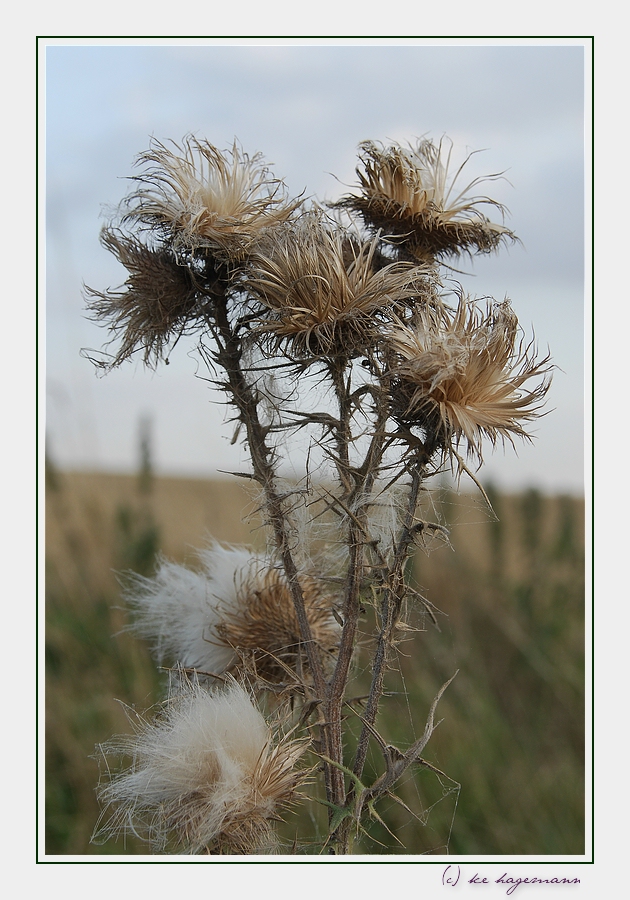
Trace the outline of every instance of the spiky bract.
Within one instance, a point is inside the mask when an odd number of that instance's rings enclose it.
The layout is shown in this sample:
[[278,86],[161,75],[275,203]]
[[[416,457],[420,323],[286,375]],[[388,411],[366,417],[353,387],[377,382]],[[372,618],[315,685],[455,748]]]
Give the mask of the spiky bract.
[[154,139],[150,150],[140,155],[137,162],[145,168],[142,174],[134,178],[138,186],[126,201],[127,210],[126,217],[153,227],[162,228],[177,247],[196,248],[209,248],[229,261],[241,258],[252,241],[267,227],[286,221],[300,204],[300,200],[290,202],[286,199],[283,182],[271,175],[260,154],[250,156],[242,151],[235,142],[230,151],[222,152],[207,141],[187,136],[180,146],[173,142],[171,149]]
[[[288,583],[269,558],[238,547],[225,547],[217,543],[199,552],[201,572],[163,559],[160,563],[156,575],[150,578],[134,575],[128,585],[127,599],[135,611],[135,632],[151,641],[159,663],[169,662],[212,675],[238,670],[244,665],[264,680],[275,682],[304,678],[305,661],[299,625]],[[300,581],[306,612],[313,639],[326,655],[338,644],[339,628],[332,615],[330,599],[323,595],[313,577],[302,575]]]
[[451,148],[444,154],[442,141],[437,145],[426,139],[406,148],[396,144],[386,147],[370,141],[363,142],[359,149],[360,166],[356,169],[362,194],[345,196],[336,205],[359,213],[369,227],[397,237],[397,242],[414,258],[421,261],[431,261],[437,257],[458,255],[465,253],[494,251],[506,239],[516,239],[507,227],[491,222],[480,210],[480,205],[490,205],[504,212],[502,205],[486,196],[469,195],[479,183],[499,177],[495,175],[474,179],[461,190],[455,186],[465,162],[451,178],[449,171]]
[[367,243],[357,241],[338,228],[330,228],[319,214],[305,215],[296,225],[276,231],[268,242],[252,256],[245,283],[247,290],[266,307],[267,313],[260,317],[259,330],[271,336],[276,345],[283,345],[295,356],[323,356],[335,352],[346,354],[360,353],[373,343],[379,327],[397,307],[415,298],[425,290],[427,270],[407,263],[376,264],[379,251],[379,237]]
[[[462,296],[455,311],[442,304],[417,310],[413,326],[401,325],[391,329],[387,339],[390,356],[389,373],[393,380],[392,402],[394,415],[407,426],[419,426],[439,438],[438,443],[447,451],[465,438],[470,453],[482,458],[482,440],[485,436],[494,444],[498,439],[513,441],[513,435],[529,438],[523,424],[538,417],[550,382],[549,356],[537,362],[533,346],[518,340],[519,328],[517,319],[508,301],[488,305],[485,311]],[[529,390],[523,387],[531,378],[542,378],[536,386]]]
[[296,789],[308,773],[295,767],[307,745],[273,733],[247,691],[234,681],[221,690],[208,691],[196,682],[183,681],[153,719],[137,715],[134,720],[135,734],[117,736],[97,748],[106,761],[113,757],[131,757],[131,765],[98,786],[99,798],[104,809],[92,839],[96,844],[116,835],[132,833],[150,841],[154,852],[251,854],[269,852],[274,844],[271,822],[282,808],[294,799]]

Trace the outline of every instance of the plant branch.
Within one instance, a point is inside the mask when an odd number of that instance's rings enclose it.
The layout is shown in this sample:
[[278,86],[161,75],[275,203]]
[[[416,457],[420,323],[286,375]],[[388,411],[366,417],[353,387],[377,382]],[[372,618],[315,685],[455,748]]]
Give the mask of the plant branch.
[[[383,399],[377,404],[375,425],[367,452],[360,467],[351,467],[349,449],[352,438],[351,427],[353,401],[349,376],[345,378],[345,360],[343,365],[331,365],[330,370],[338,402],[340,426],[336,432],[337,444],[336,461],[342,492],[339,504],[348,509],[347,543],[349,554],[343,609],[344,621],[336,666],[329,687],[326,716],[331,728],[330,756],[339,764],[333,773],[335,805],[341,808],[347,804],[343,774],[342,708],[355,644],[360,611],[360,595],[365,563],[365,548],[369,540],[367,504],[380,468],[386,437],[387,406]],[[347,853],[349,836],[348,821],[344,818],[331,834],[330,845],[340,853]]]
[[437,726],[434,720],[437,706],[443,694],[459,672],[458,669],[449,680],[440,688],[431,705],[423,733],[408,749],[404,754],[390,746],[386,755],[387,769],[370,787],[365,789],[358,797],[355,812],[355,819],[359,821],[364,806],[374,801],[390,791],[394,784],[413,763],[417,762]]

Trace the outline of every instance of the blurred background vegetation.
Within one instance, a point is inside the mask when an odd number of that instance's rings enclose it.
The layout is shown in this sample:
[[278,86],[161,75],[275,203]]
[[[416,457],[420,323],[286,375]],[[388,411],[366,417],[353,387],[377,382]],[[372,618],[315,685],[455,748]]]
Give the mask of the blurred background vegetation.
[[[410,578],[437,610],[434,621],[416,609],[387,676],[387,695],[375,726],[385,740],[403,750],[423,731],[429,706],[439,687],[458,670],[437,711],[442,720],[425,751],[426,765],[408,773],[397,789],[399,800],[382,801],[354,849],[360,853],[511,855],[582,854],[584,848],[584,503],[570,496],[544,496],[535,490],[508,496],[486,487],[497,516],[495,520],[479,497],[440,488],[426,496],[427,517],[449,526],[451,544],[417,551]],[[153,477],[147,429],[141,428],[141,463],[137,476],[57,471],[49,460],[46,483],[46,852],[50,854],[140,854],[149,849],[133,837],[99,846],[89,843],[99,812],[95,791],[99,775],[94,745],[130,728],[123,704],[143,711],[164,697],[167,676],[155,668],[146,646],[123,630],[128,620],[120,599],[116,572],[131,570],[150,575],[158,552],[178,561],[194,561],[194,551],[209,535],[222,541],[262,544],[253,502],[239,482]],[[302,803],[289,815],[281,830],[287,852],[293,852],[297,834],[300,852],[321,852],[326,810],[320,803]],[[351,694],[361,698],[370,686],[367,651],[374,634],[375,616],[368,603]],[[348,707],[348,760],[359,725],[360,703]],[[377,742],[372,745],[365,778],[375,777],[384,768]]]

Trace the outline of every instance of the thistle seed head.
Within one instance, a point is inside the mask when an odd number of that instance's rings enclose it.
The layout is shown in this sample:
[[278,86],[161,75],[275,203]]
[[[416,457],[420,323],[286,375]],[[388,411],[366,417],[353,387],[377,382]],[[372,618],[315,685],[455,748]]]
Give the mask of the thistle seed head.
[[176,247],[207,248],[230,261],[242,259],[251,243],[266,228],[286,221],[301,204],[300,200],[288,202],[283,182],[271,175],[260,154],[250,156],[242,151],[235,142],[231,150],[223,153],[207,141],[187,135],[180,146],[174,143],[172,150],[154,139],[150,150],[140,155],[137,162],[145,168],[142,174],[133,178],[138,186],[126,201],[127,218],[148,226],[163,228]]
[[169,345],[180,335],[198,327],[202,316],[204,298],[197,290],[191,270],[185,265],[180,265],[172,250],[164,246],[153,249],[146,246],[134,237],[125,235],[117,229],[105,228],[101,234],[101,242],[127,269],[129,276],[122,289],[102,292],[86,287],[87,306],[94,320],[109,327],[113,341],[122,335],[122,341],[116,355],[107,363],[100,364],[107,368],[115,368],[139,349],[143,350],[145,365],[155,365],[164,355]]
[[[268,724],[247,691],[233,680],[223,688],[209,691],[196,682],[182,680],[154,718],[136,715],[133,735],[118,735],[96,749],[107,764],[108,778],[100,783],[98,793],[103,810],[91,841],[101,844],[111,837],[130,832],[151,842],[153,852],[247,854],[270,852],[274,842],[271,821],[295,798],[296,790],[309,773],[296,767],[308,743],[289,739]],[[132,757],[129,767],[111,776],[110,758]]]
[[339,352],[351,355],[358,354],[371,345],[382,322],[390,320],[392,311],[418,297],[426,288],[427,269],[408,263],[375,264],[379,253],[379,236],[368,242],[359,242],[338,229],[333,229],[316,213],[302,218],[297,224],[276,231],[251,257],[251,267],[246,276],[245,288],[266,308],[259,321],[259,332],[269,335],[276,346],[281,344],[298,357],[331,355]]
[[[245,548],[225,547],[217,543],[199,553],[201,572],[162,559],[154,577],[133,576],[128,585],[127,600],[135,612],[134,632],[151,642],[159,664],[169,662],[214,675],[240,670],[244,664],[262,679],[275,683],[286,680],[289,670],[302,680],[307,665],[298,621],[288,583],[269,558],[255,554]],[[313,639],[327,656],[334,651],[339,641],[339,627],[333,617],[330,598],[324,595],[313,577],[304,574],[300,579],[306,612]]]
[[413,258],[424,263],[445,256],[492,252],[508,239],[515,240],[514,234],[504,226],[492,222],[480,211],[480,206],[489,205],[504,213],[504,207],[488,197],[469,194],[481,183],[501,177],[497,174],[474,179],[461,190],[455,185],[470,155],[453,177],[448,174],[452,145],[445,154],[442,141],[437,145],[426,139],[406,148],[396,144],[386,148],[371,141],[362,142],[359,149],[360,166],[356,169],[362,193],[343,197],[335,206],[358,212],[367,226],[398,237],[398,241]]
[[[551,367],[549,356],[537,362],[534,345],[518,341],[518,321],[508,301],[488,305],[485,312],[462,296],[455,311],[443,305],[418,309],[413,326],[402,325],[392,328],[388,334],[389,374],[393,380],[392,404],[394,416],[407,427],[418,426],[437,435],[443,449],[455,448],[463,438],[467,442],[468,452],[482,459],[482,439],[486,436],[494,445],[499,439],[513,441],[513,435],[529,439],[523,425],[539,416],[550,382]],[[525,384],[536,378],[541,379],[532,389],[524,389]]]
[[[235,648],[244,662],[249,658],[257,675],[270,682],[286,681],[289,670],[302,680],[307,663],[298,620],[288,583],[278,569],[267,568],[260,571],[253,569],[241,587],[239,608],[227,609],[216,629],[217,633],[227,646]],[[300,582],[307,617],[313,641],[321,648],[330,660],[339,643],[340,629],[332,614],[330,599],[324,597],[314,577],[302,576]]]

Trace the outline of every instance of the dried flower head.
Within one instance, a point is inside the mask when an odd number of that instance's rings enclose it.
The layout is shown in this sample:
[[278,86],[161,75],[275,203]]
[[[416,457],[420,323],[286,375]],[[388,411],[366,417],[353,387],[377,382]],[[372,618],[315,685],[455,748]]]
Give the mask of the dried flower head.
[[180,264],[171,249],[165,247],[149,248],[133,237],[127,236],[115,229],[105,228],[101,234],[101,242],[128,269],[129,275],[123,289],[100,292],[86,287],[87,307],[96,321],[108,326],[113,340],[122,335],[122,342],[115,356],[103,366],[112,368],[129,358],[139,348],[143,348],[145,364],[150,365],[159,361],[172,341],[189,329],[198,327],[202,312],[203,296],[198,293],[191,270],[185,265]]
[[[195,682],[184,681],[162,706],[159,714],[153,719],[136,716],[133,735],[118,735],[96,749],[106,761],[109,779],[99,785],[99,799],[104,808],[91,840],[99,844],[111,837],[131,833],[150,841],[154,852],[248,854],[269,852],[274,846],[271,824],[281,808],[294,801],[296,789],[308,773],[295,767],[306,748],[306,742],[287,739],[276,729],[275,735],[247,691],[234,681],[221,690],[208,691]],[[131,765],[118,774],[109,775],[109,757],[131,757]]]
[[[307,666],[298,620],[288,583],[278,569],[268,569],[252,572],[240,591],[240,608],[227,610],[222,621],[217,626],[216,631],[226,644],[237,649],[241,657],[247,652],[258,675],[270,681],[287,680],[288,669],[302,680]],[[312,577],[304,576],[300,580],[305,607],[313,641],[328,655],[336,651],[341,630],[332,615],[330,600],[322,595],[319,585]]]
[[231,150],[223,153],[207,141],[188,136],[183,141],[181,147],[173,142],[173,151],[154,139],[150,150],[140,155],[138,161],[146,170],[134,179],[139,186],[126,201],[128,209],[127,217],[152,227],[162,227],[176,246],[192,248],[206,247],[230,260],[240,258],[250,243],[265,227],[286,221],[300,205],[300,201],[287,202],[282,180],[272,177],[260,154],[251,157],[242,151],[235,142]]
[[[442,448],[448,451],[465,438],[469,451],[481,460],[481,442],[485,435],[494,445],[498,439],[513,441],[514,434],[529,439],[523,424],[539,416],[550,382],[548,375],[552,367],[548,356],[541,361],[536,361],[533,345],[518,341],[518,321],[508,301],[489,305],[484,312],[462,296],[455,311],[443,305],[418,309],[413,326],[402,325],[391,329],[388,338],[390,373],[394,380],[393,409],[395,417],[407,426],[418,426],[433,434]],[[526,382],[544,376],[532,390],[523,389]]]
[[480,205],[490,205],[504,213],[503,205],[485,196],[469,195],[479,183],[501,177],[497,174],[474,179],[461,190],[455,185],[470,154],[452,178],[448,175],[452,144],[444,159],[443,140],[437,145],[426,139],[407,149],[395,144],[386,148],[371,141],[362,142],[359,149],[360,167],[356,169],[362,194],[345,196],[335,206],[359,212],[367,226],[398,236],[398,240],[414,258],[424,261],[443,256],[456,256],[465,253],[480,252],[485,253],[497,249],[502,242],[516,237],[505,227],[491,222],[479,209]]
[[[236,669],[249,662],[261,678],[275,682],[288,679],[287,668],[301,677],[306,664],[297,617],[287,580],[268,558],[255,554],[244,548],[228,547],[216,543],[198,554],[203,570],[197,571],[162,559],[155,577],[133,576],[127,592],[128,603],[136,610],[134,632],[151,641],[159,663],[167,661],[216,676]],[[306,611],[313,639],[326,654],[333,651],[339,640],[339,628],[332,615],[330,599],[323,594],[313,577],[303,575],[300,580]]]
[[284,343],[296,356],[325,355],[339,351],[350,354],[359,353],[373,342],[376,328],[390,317],[391,310],[415,297],[425,289],[426,269],[406,263],[377,264],[379,237],[366,243],[356,241],[337,228],[330,228],[317,213],[303,217],[295,226],[275,231],[263,248],[253,254],[245,284],[247,289],[268,311],[260,320],[260,331],[272,336],[276,344]]

